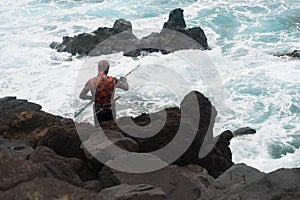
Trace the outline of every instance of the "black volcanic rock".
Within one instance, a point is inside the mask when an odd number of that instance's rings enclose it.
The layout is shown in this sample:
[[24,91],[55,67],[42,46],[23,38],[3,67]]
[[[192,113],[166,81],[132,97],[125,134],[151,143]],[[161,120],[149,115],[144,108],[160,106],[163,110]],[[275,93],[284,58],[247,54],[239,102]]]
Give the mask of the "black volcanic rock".
[[169,18],[167,22],[164,23],[163,28],[174,29],[172,30],[180,29],[184,29],[186,28],[186,24],[184,19],[184,15],[183,14],[184,10],[180,8],[179,8],[172,10],[169,14]]
[[116,20],[112,28],[100,27],[91,33],[82,33],[73,37],[65,36],[64,35],[62,43],[56,42],[52,42],[50,45],[51,48],[55,49],[59,52],[68,52],[73,55],[80,54],[80,55],[97,56],[104,54],[108,54],[123,51],[125,56],[137,57],[144,53],[161,52],[165,54],[179,50],[186,49],[198,49],[205,50],[209,49],[206,36],[203,30],[199,27],[187,28],[185,22],[182,9],[178,8],[170,12],[168,21],[164,23],[163,28],[159,33],[152,33],[148,36],[145,37],[140,40],[132,33],[132,26],[129,21],[122,19]]
[[[126,137],[130,138],[138,144],[138,152],[146,153],[150,153],[165,162],[175,164],[179,166],[183,166],[191,164],[197,164],[201,163],[201,166],[204,166],[209,173],[215,177],[219,176],[233,164],[231,152],[229,147],[230,141],[233,136],[231,132],[227,131],[221,134],[220,137],[214,137],[213,132],[213,127],[217,113],[216,109],[204,95],[196,91],[192,91],[184,98],[180,105],[180,108],[168,108],[160,112],[148,114],[144,114],[132,119],[127,117],[117,119],[117,124],[123,129],[115,128],[116,130],[121,132]],[[154,130],[159,130],[156,134],[150,137],[137,137],[127,133],[132,133],[137,131],[136,127],[131,124],[132,120],[138,126],[143,126],[143,133],[140,129],[139,134],[148,133]],[[111,122],[104,124],[103,130],[106,126],[111,128],[115,126]],[[199,159],[199,152],[202,147],[202,151],[206,151],[204,156]],[[168,150],[161,154],[160,154],[158,150],[165,148],[168,146]],[[161,122],[164,121],[164,113],[166,113],[166,119],[164,124],[161,129]],[[150,122],[150,117],[155,120],[151,120],[151,126],[147,126]],[[179,151],[180,153],[177,157],[173,158]],[[186,147],[186,150],[183,151],[182,147]],[[178,139],[174,140],[175,136]]]
[[204,32],[200,27],[196,27],[188,28],[186,26],[182,9],[178,8],[170,12],[168,21],[164,23],[163,28],[159,33],[151,33],[150,35],[143,38],[136,43],[133,44],[126,49],[123,56],[129,56],[136,57],[146,53],[156,52],[160,52],[164,54],[170,53],[176,51],[186,49],[198,49],[205,50],[210,49],[207,42],[207,38]]
[[86,55],[95,56],[102,54],[108,54],[124,50],[129,44],[136,41],[136,37],[132,33],[132,26],[130,22],[123,19],[119,19],[114,22],[113,28],[101,27],[91,33],[83,33],[73,37],[65,36],[63,39],[62,43],[52,42],[50,45],[51,48],[55,49],[59,52],[68,52],[74,55],[78,54],[82,55]]

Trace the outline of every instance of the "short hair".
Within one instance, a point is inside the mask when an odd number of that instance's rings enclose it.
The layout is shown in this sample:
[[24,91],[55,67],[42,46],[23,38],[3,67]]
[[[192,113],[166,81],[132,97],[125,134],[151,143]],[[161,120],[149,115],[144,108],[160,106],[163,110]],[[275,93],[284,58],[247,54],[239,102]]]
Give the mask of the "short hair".
[[100,60],[98,63],[98,70],[99,72],[102,71],[104,72],[105,70],[106,72],[109,67],[109,62],[106,60]]

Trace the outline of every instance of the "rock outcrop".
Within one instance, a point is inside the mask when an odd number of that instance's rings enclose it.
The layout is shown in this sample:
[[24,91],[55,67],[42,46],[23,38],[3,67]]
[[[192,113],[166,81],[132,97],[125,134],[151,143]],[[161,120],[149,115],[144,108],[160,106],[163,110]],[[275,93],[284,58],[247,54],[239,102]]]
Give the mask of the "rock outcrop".
[[[186,199],[192,200],[259,199],[265,199],[269,200],[278,199],[298,199],[300,194],[300,169],[280,169],[268,174],[259,171],[243,164],[232,164],[229,144],[233,135],[231,131],[225,131],[218,137],[213,137],[212,130],[217,112],[208,99],[198,92],[194,91],[186,96],[181,103],[179,108],[169,108],[165,110],[167,116],[166,121],[159,132],[151,137],[140,138],[126,133],[131,130],[137,130],[131,127],[134,124],[148,130],[147,125],[151,124],[155,127],[158,123],[147,114],[142,115],[135,118],[126,117],[101,124],[104,132],[111,142],[96,143],[98,139],[102,140],[103,136],[97,137],[98,129],[87,123],[74,123],[72,119],[67,119],[44,112],[39,105],[11,97],[7,97],[0,99],[0,194],[0,199],[88,199],[98,200],[115,199],[148,200],[155,199],[179,200]],[[99,153],[105,153],[108,163],[115,160],[107,151],[113,145],[129,152],[143,153],[150,152],[160,149],[173,142],[174,138],[182,126],[186,128],[182,139],[172,145],[175,151],[179,146],[186,145],[185,140],[190,140],[188,148],[171,164],[159,170],[143,173],[134,173],[122,172],[105,166],[98,160],[93,163],[93,157],[85,150],[86,145],[90,145],[91,149]],[[161,111],[150,115],[160,121],[163,111]],[[169,161],[163,157],[155,156],[161,160]],[[126,123],[130,120],[134,120],[132,125]],[[199,119],[194,124],[193,119]],[[203,148],[208,151],[203,154]],[[80,129],[81,135],[76,134]]]
[[132,32],[132,26],[129,21],[122,19],[116,20],[112,28],[101,27],[91,33],[83,33],[73,37],[65,36],[63,39],[62,43],[54,42],[50,43],[50,47],[60,52],[68,52],[74,55],[78,54],[82,55],[95,56],[123,51],[125,56],[130,56],[135,57],[140,55],[144,52],[148,53],[160,51],[165,54],[175,51],[185,49],[200,49],[205,50],[209,49],[206,36],[203,30],[199,27],[187,28],[185,23],[182,9],[178,8],[170,12],[168,21],[163,25],[163,29],[158,33],[153,33],[148,36],[143,38],[140,41]]

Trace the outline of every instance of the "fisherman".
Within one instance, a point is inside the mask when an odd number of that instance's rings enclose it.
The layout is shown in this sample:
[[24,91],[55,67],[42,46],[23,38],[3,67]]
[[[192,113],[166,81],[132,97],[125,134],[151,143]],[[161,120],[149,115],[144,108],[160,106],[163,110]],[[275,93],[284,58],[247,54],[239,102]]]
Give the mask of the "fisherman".
[[[126,77],[121,76],[119,80],[115,77],[107,76],[110,66],[108,61],[104,60],[100,60],[98,63],[98,75],[88,80],[81,92],[78,98],[85,100],[90,100],[94,101],[93,109],[94,111],[94,120],[95,126],[98,126],[101,122],[106,121],[113,120],[114,112],[113,104],[114,102],[114,92],[115,88],[119,88],[127,91],[129,88]],[[87,95],[89,91],[91,91],[91,95]]]

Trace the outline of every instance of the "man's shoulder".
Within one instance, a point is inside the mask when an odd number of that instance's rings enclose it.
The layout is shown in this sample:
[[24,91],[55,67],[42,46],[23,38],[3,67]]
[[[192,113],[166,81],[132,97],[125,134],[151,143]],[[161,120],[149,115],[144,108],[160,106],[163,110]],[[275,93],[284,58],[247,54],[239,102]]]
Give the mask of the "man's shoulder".
[[96,84],[98,81],[99,77],[97,76],[94,77],[88,80],[87,84],[92,85]]

